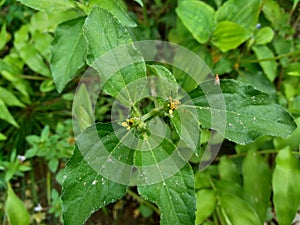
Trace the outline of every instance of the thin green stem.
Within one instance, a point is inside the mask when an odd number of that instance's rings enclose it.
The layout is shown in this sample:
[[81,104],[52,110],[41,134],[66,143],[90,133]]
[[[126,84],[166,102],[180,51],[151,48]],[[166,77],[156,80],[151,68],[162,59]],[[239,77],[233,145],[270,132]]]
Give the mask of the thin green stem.
[[17,77],[23,78],[29,80],[44,80],[42,81],[47,80],[50,78],[37,76],[29,75],[20,75]]
[[51,172],[49,171],[47,171],[47,176],[46,180],[47,178],[46,184],[47,182],[47,200],[49,205],[51,205]]
[[144,204],[148,206],[159,215],[160,215],[160,211],[159,210],[156,206],[145,200],[134,192],[132,190],[128,189],[127,192],[130,196],[131,196],[141,204]]
[[[35,186],[36,182],[35,181],[34,171],[32,170],[30,170],[31,187],[31,191],[33,199],[34,204],[37,204],[38,202],[38,196]],[[33,162],[33,160],[31,160],[31,164],[34,165]]]
[[296,51],[289,53],[280,55],[275,57],[269,58],[260,59],[252,60],[242,60],[238,63],[256,63],[266,61],[272,61],[280,59],[286,57],[295,55],[300,54],[300,50],[297,51]]
[[157,107],[152,110],[146,114],[141,117],[141,120],[144,122],[151,118],[155,116],[162,110],[163,110],[164,107],[162,106],[158,106],[160,107]]

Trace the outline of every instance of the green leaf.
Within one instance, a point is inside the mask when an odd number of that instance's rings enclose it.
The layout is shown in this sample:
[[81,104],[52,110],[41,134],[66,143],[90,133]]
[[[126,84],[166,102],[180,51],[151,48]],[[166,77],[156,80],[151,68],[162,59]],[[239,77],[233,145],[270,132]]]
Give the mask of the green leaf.
[[189,1],[184,1],[179,4],[176,10],[176,12],[178,15],[182,22],[186,27],[192,34],[195,39],[200,43],[206,43],[209,39],[212,33],[215,24],[213,18],[215,13],[213,8],[210,6],[203,2],[193,0]]
[[261,27],[255,35],[255,45],[264,45],[271,42],[272,41],[274,36],[274,32],[271,27],[263,27],[262,29]]
[[143,7],[143,3],[142,0],[133,0],[136,2],[142,7]]
[[24,25],[16,32],[15,33],[14,45],[19,53],[21,57],[28,66],[34,71],[45,76],[49,77],[50,75],[50,71],[48,67],[45,63],[42,56],[29,41],[29,27],[28,25]]
[[78,73],[81,68],[85,65],[85,61],[87,50],[87,44],[85,39],[83,35],[82,27],[85,21],[85,17],[83,17],[68,21],[59,25],[56,29],[55,34],[55,38],[52,44],[51,52],[52,54],[50,65],[51,70],[53,78],[57,88],[58,92],[61,92],[68,82],[72,80]]
[[[74,98],[73,106],[73,110],[75,118],[78,120],[79,130],[83,130],[90,126],[93,122],[95,120],[93,112],[92,105],[90,97],[89,92],[87,89],[85,84],[82,84],[79,88],[76,94],[76,98]],[[77,123],[73,125],[76,127]]]
[[[112,96],[115,97],[119,95],[120,100],[128,104],[133,101],[131,93],[136,90],[128,90],[127,84],[140,78],[146,77],[146,69],[144,61],[140,54],[132,44],[132,41],[129,34],[125,28],[121,26],[121,25],[115,17],[107,11],[101,8],[95,7],[87,18],[84,27],[84,34],[88,42],[88,56],[87,63],[96,69],[101,77],[103,86],[103,90]],[[122,89],[125,94],[120,96],[119,94]],[[114,52],[110,50],[115,49]],[[101,58],[104,54],[106,55]]]
[[167,179],[162,182],[155,184],[143,186],[138,186],[138,190],[139,194],[147,200],[155,203],[159,208],[161,213],[161,217],[160,224],[163,225],[194,225],[195,218],[196,202],[194,190],[194,185],[192,169],[188,163],[181,170],[171,177]]
[[220,204],[222,211],[224,217],[227,223],[227,224],[234,225],[262,225],[263,223],[259,218],[255,211],[248,203],[237,196],[233,194],[226,193],[222,193],[220,197]]
[[8,106],[12,106],[25,107],[25,106],[16,96],[6,89],[2,87],[0,87],[0,99]]
[[258,0],[251,0],[244,2],[246,1],[240,0],[230,0],[226,2],[217,10],[215,17],[216,22],[219,23],[223,21],[230,21],[235,23],[239,25],[243,28],[248,31],[253,31],[257,23],[258,18],[260,1]]
[[246,30],[236,23],[228,21],[223,21],[217,24],[212,36],[211,42],[223,52],[225,52],[229,50],[237,48],[237,47],[248,39],[251,35],[251,33]]
[[276,215],[280,225],[290,225],[292,222],[296,214],[296,212],[300,204],[300,164],[298,159],[294,157],[288,146],[280,151],[276,157],[276,165],[273,174],[272,182],[274,195],[273,197]]
[[0,50],[2,50],[5,46],[5,45],[8,40],[8,37],[10,36],[7,36],[8,34],[6,30],[6,25],[7,24],[3,23],[0,34]]
[[267,163],[265,159],[257,153],[249,151],[246,157],[243,162],[242,166],[243,174],[243,184],[245,195],[245,197],[253,207],[256,211],[262,221],[264,221],[269,204],[271,193],[271,173]]
[[260,61],[259,63],[262,68],[264,72],[267,76],[271,82],[273,82],[277,75],[277,65],[275,61],[275,58],[273,61],[274,55],[274,54],[270,48],[268,46],[264,45],[261,45],[257,46],[253,46],[252,49],[255,53],[256,56],[258,60],[265,59],[271,59],[267,61]]
[[[104,169],[111,170],[110,166],[115,167],[114,162],[110,158],[119,159],[122,157],[123,162],[126,164],[132,164],[133,152],[123,145],[116,135],[116,131],[111,124],[101,124],[103,123],[90,127],[77,137],[77,143],[80,143],[80,148],[76,147],[73,155],[68,163],[65,170],[62,195],[63,205],[63,217],[65,225],[83,224],[92,213],[104,206],[115,201],[125,195],[128,186],[114,182],[106,178],[101,175]],[[115,168],[112,173],[125,180],[129,174],[123,174],[124,170],[120,167],[118,172]],[[122,126],[120,135],[124,136],[127,131]],[[100,137],[103,144],[102,148],[97,145]],[[97,129],[99,137],[94,137],[92,133],[97,131],[94,129]],[[107,151],[109,151],[109,156],[106,158]],[[103,148],[105,145],[106,149]],[[88,158],[89,162],[86,161]],[[85,155],[83,159],[83,154]]]
[[127,13],[127,9],[121,4],[119,0],[91,0],[90,3],[91,6],[96,5],[100,6],[102,8],[107,10],[119,20],[122,25],[129,27],[134,27],[138,26],[136,24],[130,17]]
[[202,222],[213,213],[216,207],[216,195],[215,191],[207,189],[203,189],[199,191],[198,191],[196,195],[197,197],[197,202],[196,221],[196,225],[204,223]]
[[65,11],[69,9],[74,8],[74,3],[68,0],[27,0],[17,0],[19,1],[23,4],[34,9],[42,11],[46,11],[51,13],[56,12]]
[[290,63],[290,65],[289,63],[285,69],[287,75],[292,76],[300,77],[300,63]]
[[3,141],[7,139],[7,138],[4,134],[0,133],[0,141]]
[[[239,144],[244,144],[252,142],[258,137],[266,135],[286,137],[292,133],[296,127],[292,117],[288,112],[279,105],[274,102],[270,96],[244,83],[239,82],[235,80],[221,80],[220,87],[222,90],[222,95],[218,94],[211,94],[210,99],[215,98],[215,101],[220,101],[220,98],[224,98],[226,109],[211,108],[203,91],[199,87],[189,94],[192,101],[182,99],[181,107],[192,107],[196,107],[201,124],[205,127],[222,131],[222,124],[226,122],[225,138],[226,138]],[[220,124],[216,122],[215,127],[212,127],[211,120],[211,114],[213,113],[220,114]],[[213,81],[206,84],[208,89],[214,90],[214,83]]]
[[14,126],[18,128],[19,126],[12,115],[11,114],[7,108],[3,100],[1,98],[0,100],[0,119],[2,119],[6,121]]
[[222,157],[221,157],[219,165],[219,172],[221,179],[235,183],[241,184],[241,177],[236,165],[232,160],[225,156],[224,156]]
[[10,225],[29,225],[30,223],[30,216],[24,204],[20,198],[15,194],[9,182],[7,184],[7,198],[5,204],[5,211]]

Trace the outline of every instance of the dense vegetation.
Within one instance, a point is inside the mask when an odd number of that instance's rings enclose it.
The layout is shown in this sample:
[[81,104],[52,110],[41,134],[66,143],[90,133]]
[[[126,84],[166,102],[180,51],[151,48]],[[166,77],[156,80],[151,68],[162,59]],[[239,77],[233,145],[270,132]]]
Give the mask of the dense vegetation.
[[0,171],[0,223],[15,225],[40,224],[161,224],[248,225],[270,224],[289,225],[296,222],[296,215],[300,205],[300,128],[300,62],[300,8],[297,0],[280,1],[270,0],[206,0],[79,0],[1,0],[0,5]]

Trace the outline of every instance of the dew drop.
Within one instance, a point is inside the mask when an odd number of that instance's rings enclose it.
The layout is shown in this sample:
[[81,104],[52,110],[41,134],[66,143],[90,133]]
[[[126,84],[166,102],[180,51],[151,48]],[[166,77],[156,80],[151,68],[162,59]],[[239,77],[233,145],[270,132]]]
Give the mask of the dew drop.
[[166,183],[164,182],[163,181],[163,186],[166,187]]
[[230,127],[234,126],[230,123],[227,125]]
[[253,117],[253,120],[256,121],[256,117]]
[[101,179],[101,183],[104,184],[105,184],[105,181],[103,177]]
[[96,180],[95,179],[92,183],[92,185],[94,185],[99,181]]
[[86,182],[84,182],[83,185],[86,186]]

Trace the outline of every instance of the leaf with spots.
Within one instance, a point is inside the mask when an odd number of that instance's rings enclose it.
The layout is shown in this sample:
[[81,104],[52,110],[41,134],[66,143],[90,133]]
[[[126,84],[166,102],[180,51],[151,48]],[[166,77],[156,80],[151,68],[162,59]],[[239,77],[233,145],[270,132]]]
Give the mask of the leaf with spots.
[[195,222],[196,201],[194,190],[194,181],[192,169],[188,163],[173,176],[159,183],[145,186],[139,186],[138,188],[139,194],[148,200],[157,204],[160,210],[161,214],[161,219],[160,224],[163,225],[194,225]]
[[[181,99],[182,104],[181,107],[196,107],[202,127],[214,129],[224,134],[225,138],[230,140],[239,144],[245,144],[253,141],[260,136],[269,135],[273,136],[286,137],[297,127],[291,115],[282,107],[274,102],[272,98],[267,94],[254,88],[255,87],[233,80],[221,80],[220,86],[222,93],[217,92],[213,85],[215,85],[213,81],[209,81],[201,86],[205,85],[207,90],[212,90],[205,95],[200,87],[191,92],[190,95],[191,100]],[[216,104],[211,108],[211,102],[219,102],[220,102],[219,106]],[[222,127],[225,126],[224,132],[222,132]],[[225,109],[222,103],[225,103]]]
[[[96,126],[92,126],[86,129],[82,134],[77,137],[77,145],[73,155],[67,165],[65,171],[62,194],[63,206],[63,217],[65,225],[82,224],[89,218],[89,216],[100,208],[110,203],[114,202],[125,195],[127,189],[127,185],[110,180],[105,177],[105,169],[110,169],[110,166],[114,166],[114,159],[123,157],[125,163],[129,165],[133,158],[130,155],[130,149],[128,152],[125,148],[120,151],[113,147],[118,146],[119,141],[114,132],[112,124],[99,124]],[[112,172],[118,176],[123,176],[126,180],[126,175],[121,167],[117,172],[116,168]],[[100,148],[100,144],[101,139],[103,144]],[[124,128],[120,130],[127,132]],[[108,153],[105,156],[104,152]]]

